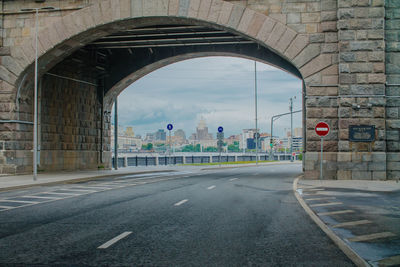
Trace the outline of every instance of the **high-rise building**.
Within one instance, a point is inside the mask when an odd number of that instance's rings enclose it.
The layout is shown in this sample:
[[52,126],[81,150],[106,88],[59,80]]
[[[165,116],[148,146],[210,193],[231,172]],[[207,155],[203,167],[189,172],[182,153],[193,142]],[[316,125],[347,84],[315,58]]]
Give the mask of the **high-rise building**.
[[179,129],[174,132],[174,136],[178,137],[184,140],[186,139],[186,137],[185,132],[181,129]]
[[166,139],[166,133],[163,129],[159,129],[155,134],[155,138],[156,140],[160,140],[165,141]]
[[196,140],[212,140],[212,134],[210,134],[208,132],[208,127],[207,127],[204,119],[201,119],[196,129]]

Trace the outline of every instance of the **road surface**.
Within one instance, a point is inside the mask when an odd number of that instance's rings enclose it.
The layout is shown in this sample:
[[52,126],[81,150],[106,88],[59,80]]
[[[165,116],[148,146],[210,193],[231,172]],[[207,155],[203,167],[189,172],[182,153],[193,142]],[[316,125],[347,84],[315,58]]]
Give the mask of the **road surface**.
[[295,177],[301,174],[301,165],[297,164],[276,165],[170,173],[163,173],[117,177],[76,184],[37,187],[0,194],[0,266],[26,265],[53,266],[353,266],[351,262],[311,220],[298,203],[292,191],[292,184]]

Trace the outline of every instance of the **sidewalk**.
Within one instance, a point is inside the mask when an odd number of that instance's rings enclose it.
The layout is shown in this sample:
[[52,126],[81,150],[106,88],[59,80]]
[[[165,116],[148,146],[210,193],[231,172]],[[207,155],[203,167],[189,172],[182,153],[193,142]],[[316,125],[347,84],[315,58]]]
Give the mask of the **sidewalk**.
[[[160,172],[195,171],[231,168],[256,166],[253,164],[239,164],[237,165],[227,165],[220,167],[217,165],[191,166],[192,165],[180,166],[150,166],[128,167],[119,168],[118,170],[106,170],[80,171],[44,173],[39,173],[36,181],[33,180],[33,174],[25,175],[0,176],[0,191],[6,191],[34,186],[58,184],[63,183],[71,183],[99,179],[105,177],[136,174]],[[288,164],[288,162],[272,162],[270,163],[260,163],[260,165]]]
[[[297,193],[302,200],[299,200],[307,205],[306,211],[309,209],[311,217],[316,216],[324,225],[320,226],[326,233],[331,232],[341,240],[343,246],[347,246],[361,258],[367,265],[374,266],[400,266],[400,184],[395,181],[335,180],[299,180],[297,186]],[[328,232],[324,230],[324,227],[328,228]],[[335,237],[330,237],[335,241]]]

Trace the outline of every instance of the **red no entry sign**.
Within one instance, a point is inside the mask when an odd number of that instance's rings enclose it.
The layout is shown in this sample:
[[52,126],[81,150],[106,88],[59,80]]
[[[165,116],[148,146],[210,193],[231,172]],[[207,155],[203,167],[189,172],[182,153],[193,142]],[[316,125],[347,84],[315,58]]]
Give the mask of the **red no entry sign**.
[[322,137],[326,136],[327,135],[328,135],[330,129],[328,124],[324,122],[320,122],[316,125],[315,130],[316,134]]

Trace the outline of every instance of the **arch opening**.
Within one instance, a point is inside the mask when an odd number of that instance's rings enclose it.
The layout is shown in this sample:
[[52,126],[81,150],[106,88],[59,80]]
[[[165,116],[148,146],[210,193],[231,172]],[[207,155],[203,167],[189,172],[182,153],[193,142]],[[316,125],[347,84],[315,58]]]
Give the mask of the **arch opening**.
[[241,57],[255,60],[273,65],[301,79],[301,75],[297,68],[287,60],[273,51],[249,38],[227,30],[195,24],[188,24],[187,19],[184,24],[165,24],[131,28],[123,31],[119,30],[90,42],[77,50],[43,74],[41,85],[41,122],[40,127],[41,135],[41,159],[40,164],[44,170],[73,169],[91,169],[103,166],[110,167],[111,161],[110,126],[111,118],[110,113],[113,102],[120,92],[138,79],[155,70],[173,63],[187,59],[217,55]]

